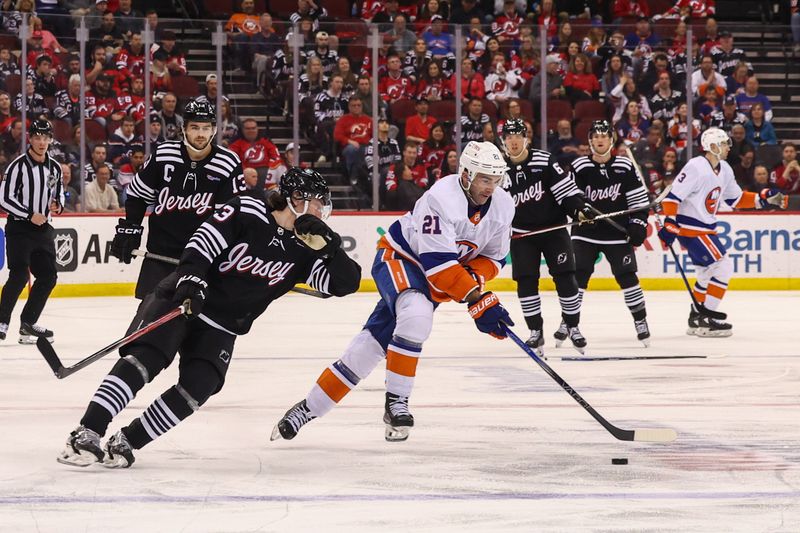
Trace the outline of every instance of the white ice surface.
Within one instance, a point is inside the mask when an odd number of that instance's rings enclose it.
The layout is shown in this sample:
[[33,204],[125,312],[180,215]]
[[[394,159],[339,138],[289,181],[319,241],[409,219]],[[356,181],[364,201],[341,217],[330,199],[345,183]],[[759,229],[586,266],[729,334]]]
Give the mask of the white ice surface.
[[[274,304],[249,335],[238,340],[225,388],[195,415],[136,454],[137,462],[130,470],[78,469],[57,464],[55,458],[101,379],[114,363],[113,355],[63,380],[56,380],[34,347],[16,345],[17,318],[0,352],[0,532],[55,531],[223,532],[232,531],[775,531],[800,532],[800,364],[797,292],[730,292],[724,301],[736,334],[729,339],[700,339],[684,335],[688,295],[678,292],[647,292],[653,341],[649,350],[639,346],[620,292],[592,292],[585,299],[582,328],[592,356],[709,355],[708,359],[588,362],[549,360],[552,367],[608,420],[621,427],[670,427],[678,430],[678,441],[664,445],[616,441],[510,340],[498,341],[477,332],[462,306],[447,303],[438,310],[433,335],[425,346],[411,404],[417,423],[407,443],[386,443],[383,438],[383,371],[380,367],[328,416],[310,423],[294,441],[268,442],[270,430],[286,409],[304,396],[325,366],[337,358],[372,310],[375,293],[322,301],[293,294]],[[41,322],[56,332],[56,349],[69,365],[122,335],[135,308],[133,298],[51,299]],[[176,380],[175,367],[158,376],[111,425],[111,432],[126,424]],[[555,293],[544,293],[548,354],[575,355],[573,348],[554,349],[551,335],[559,320]],[[501,294],[523,337],[526,332],[515,295]],[[614,457],[628,457],[628,466],[611,466]]]

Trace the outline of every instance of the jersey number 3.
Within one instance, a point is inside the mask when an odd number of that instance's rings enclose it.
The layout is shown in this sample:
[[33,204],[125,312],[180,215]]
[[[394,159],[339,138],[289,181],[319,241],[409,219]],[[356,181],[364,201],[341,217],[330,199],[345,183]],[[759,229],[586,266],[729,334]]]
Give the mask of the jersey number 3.
[[438,216],[426,215],[423,220],[422,233],[425,234],[441,234],[440,224]]

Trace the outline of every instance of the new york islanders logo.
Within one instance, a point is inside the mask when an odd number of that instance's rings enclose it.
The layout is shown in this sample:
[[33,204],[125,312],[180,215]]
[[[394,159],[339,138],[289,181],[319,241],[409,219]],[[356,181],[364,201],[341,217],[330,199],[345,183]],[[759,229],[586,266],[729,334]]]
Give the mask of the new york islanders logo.
[[474,254],[477,251],[478,245],[470,241],[464,240],[460,240],[456,242],[458,250],[458,261],[463,264],[467,262],[472,259]]
[[708,193],[705,199],[705,208],[709,214],[715,214],[717,211],[721,194],[721,187],[716,187]]

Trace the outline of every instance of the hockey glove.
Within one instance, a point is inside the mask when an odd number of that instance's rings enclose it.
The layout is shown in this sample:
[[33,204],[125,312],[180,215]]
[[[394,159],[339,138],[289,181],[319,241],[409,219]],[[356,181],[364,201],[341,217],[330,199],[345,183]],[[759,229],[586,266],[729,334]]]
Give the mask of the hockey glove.
[[492,292],[484,292],[477,301],[468,306],[468,310],[471,317],[475,322],[476,326],[480,331],[488,334],[498,339],[505,339],[506,335],[501,323],[506,323],[509,327],[514,325],[506,309],[501,305],[497,296]]
[[630,244],[635,247],[641,246],[646,238],[647,234],[647,222],[638,218],[630,219],[627,229],[628,236],[627,239]]
[[593,219],[597,216],[597,212],[588,204],[584,204],[577,209],[573,218],[577,220],[582,224],[584,223],[593,224]]
[[189,307],[185,316],[196,316],[200,314],[207,297],[208,289],[207,282],[194,275],[183,275],[178,280],[173,298],[173,302],[182,305],[187,301],[189,302]]
[[115,234],[110,249],[110,254],[124,262],[126,264],[130,264],[133,258],[132,251],[140,247],[142,237],[143,229],[142,225],[132,223],[124,219],[120,218],[115,229]]
[[660,239],[666,246],[670,246],[674,241],[678,235],[680,230],[675,220],[671,218],[665,218],[663,222],[663,227],[659,230],[658,235]]
[[758,195],[758,208],[763,209],[774,207],[784,210],[788,208],[788,196],[776,189],[770,188],[763,188]]
[[342,238],[336,233],[323,221],[318,217],[308,214],[304,214],[297,218],[294,224],[294,230],[296,235],[304,244],[324,257],[332,255],[342,244]]

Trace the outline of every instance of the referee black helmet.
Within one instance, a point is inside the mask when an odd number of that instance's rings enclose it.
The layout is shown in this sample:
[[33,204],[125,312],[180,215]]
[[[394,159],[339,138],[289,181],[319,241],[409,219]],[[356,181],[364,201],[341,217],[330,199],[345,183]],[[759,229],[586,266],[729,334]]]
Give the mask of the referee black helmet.
[[37,119],[32,121],[29,127],[28,132],[29,136],[40,135],[44,135],[53,138],[53,129],[52,125],[48,120],[42,119]]

